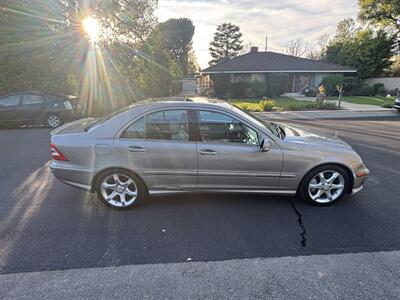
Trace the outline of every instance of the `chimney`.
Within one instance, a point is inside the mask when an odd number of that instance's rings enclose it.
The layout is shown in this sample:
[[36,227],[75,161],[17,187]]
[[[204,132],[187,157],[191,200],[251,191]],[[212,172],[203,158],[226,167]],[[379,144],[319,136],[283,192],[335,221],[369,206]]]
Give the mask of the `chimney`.
[[258,51],[258,47],[251,47],[250,50],[251,53],[257,53]]

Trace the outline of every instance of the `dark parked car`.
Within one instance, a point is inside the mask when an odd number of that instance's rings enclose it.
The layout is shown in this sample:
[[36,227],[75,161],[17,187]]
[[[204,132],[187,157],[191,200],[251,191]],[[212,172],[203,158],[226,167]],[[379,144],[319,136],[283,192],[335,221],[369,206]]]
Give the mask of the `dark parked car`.
[[59,126],[63,123],[79,118],[79,102],[78,98],[69,96],[64,96],[34,92],[25,92],[23,93],[16,93],[10,94],[0,97],[0,125],[7,125],[38,124],[45,124],[54,128]]

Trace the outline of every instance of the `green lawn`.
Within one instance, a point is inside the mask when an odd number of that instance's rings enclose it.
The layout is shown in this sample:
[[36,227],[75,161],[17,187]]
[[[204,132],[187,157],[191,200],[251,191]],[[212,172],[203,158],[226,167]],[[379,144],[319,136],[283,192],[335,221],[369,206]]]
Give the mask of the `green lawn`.
[[[389,102],[394,101],[394,97],[388,98],[381,96],[345,96],[342,101],[350,103],[359,104],[364,104],[380,106],[380,107]],[[338,100],[338,97],[328,97],[329,100]]]
[[[297,100],[287,97],[276,97],[278,98],[270,99],[275,101],[274,111],[297,110],[305,110],[314,108],[314,103],[311,101],[301,101]],[[258,99],[233,99],[228,101],[231,103],[237,105],[244,109],[251,111],[259,111],[259,103],[262,99],[256,98]]]

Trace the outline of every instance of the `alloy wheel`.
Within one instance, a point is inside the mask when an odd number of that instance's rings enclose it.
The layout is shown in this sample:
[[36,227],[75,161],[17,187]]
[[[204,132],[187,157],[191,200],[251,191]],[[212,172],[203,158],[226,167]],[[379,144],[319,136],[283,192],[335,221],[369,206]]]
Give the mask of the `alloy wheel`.
[[49,125],[54,128],[59,126],[60,124],[60,118],[58,116],[54,115],[49,115],[51,116],[48,116],[47,120]]
[[343,192],[345,187],[345,181],[343,176],[339,172],[332,170],[327,170],[319,173],[314,176],[310,182],[308,188],[308,192],[311,199],[317,203],[324,204],[332,202],[339,198]]
[[101,193],[106,202],[115,207],[125,207],[130,205],[134,203],[137,198],[138,194],[138,188],[134,180],[127,175],[121,174],[113,174],[104,178],[101,184]]

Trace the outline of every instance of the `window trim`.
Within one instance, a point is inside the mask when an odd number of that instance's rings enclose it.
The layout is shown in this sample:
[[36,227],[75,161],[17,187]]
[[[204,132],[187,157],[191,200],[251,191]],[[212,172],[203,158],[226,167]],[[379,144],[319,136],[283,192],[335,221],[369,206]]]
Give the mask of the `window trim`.
[[[116,139],[124,141],[144,141],[171,142],[188,143],[192,143],[197,141],[193,137],[193,129],[191,125],[194,121],[193,116],[192,109],[180,107],[169,107],[167,108],[160,108],[148,111],[142,113],[122,127],[120,131],[116,135]],[[142,118],[144,118],[145,122],[145,132],[147,125],[147,116],[154,113],[165,111],[175,111],[178,110],[186,111],[187,117],[189,140],[175,140],[153,139],[133,139],[121,137],[124,133],[129,127]]]
[[[194,111],[194,116],[195,120],[194,124],[196,125],[196,131],[198,140],[197,141],[198,143],[215,144],[230,145],[234,145],[253,146],[260,147],[261,142],[260,138],[262,135],[258,129],[253,126],[249,125],[248,122],[242,121],[244,120],[239,119],[235,116],[226,112],[220,110],[209,108],[195,108]],[[249,128],[255,131],[257,135],[257,144],[253,144],[241,143],[234,142],[212,141],[204,141],[201,139],[200,132],[200,127],[199,112],[202,111],[207,111],[212,112],[219,113],[226,116],[231,118],[236,121],[243,124]]]

